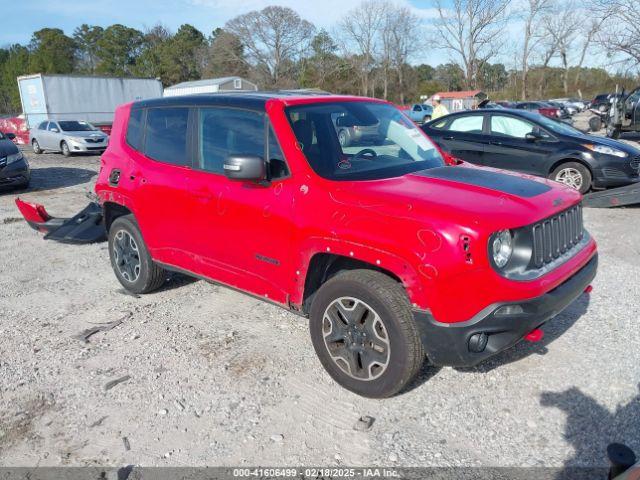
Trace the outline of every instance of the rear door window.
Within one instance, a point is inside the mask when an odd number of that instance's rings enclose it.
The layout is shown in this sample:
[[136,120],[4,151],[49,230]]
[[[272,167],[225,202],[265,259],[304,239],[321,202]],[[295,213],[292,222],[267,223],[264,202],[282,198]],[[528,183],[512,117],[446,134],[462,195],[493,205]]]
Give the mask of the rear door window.
[[48,122],[47,121],[43,121],[38,127],[39,130],[46,130]]
[[461,116],[453,119],[449,125],[448,130],[450,131],[479,134],[482,134],[483,127],[483,123],[484,115],[471,115],[469,116]]
[[182,166],[191,165],[188,156],[187,139],[189,111],[188,107],[172,107],[170,108],[151,108],[147,110],[146,131],[144,141],[144,152],[148,157],[161,162]]
[[142,147],[144,135],[144,123],[145,109],[132,109],[131,111],[127,129],[126,140],[129,145],[136,150],[142,151]]

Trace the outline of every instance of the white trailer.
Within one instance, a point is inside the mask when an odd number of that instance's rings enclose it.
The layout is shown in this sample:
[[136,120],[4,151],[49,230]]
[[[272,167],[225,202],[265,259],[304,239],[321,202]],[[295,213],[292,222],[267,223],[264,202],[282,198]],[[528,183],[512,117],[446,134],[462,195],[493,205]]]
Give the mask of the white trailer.
[[258,88],[256,84],[238,76],[227,77],[199,80],[180,83],[166,88],[163,93],[165,97],[179,96],[195,94],[241,91],[257,91]]
[[37,74],[17,77],[23,110],[28,128],[32,128],[46,120],[83,120],[109,130],[112,123],[116,107],[127,102],[161,97],[163,93],[162,84],[158,79],[124,78],[91,76]]

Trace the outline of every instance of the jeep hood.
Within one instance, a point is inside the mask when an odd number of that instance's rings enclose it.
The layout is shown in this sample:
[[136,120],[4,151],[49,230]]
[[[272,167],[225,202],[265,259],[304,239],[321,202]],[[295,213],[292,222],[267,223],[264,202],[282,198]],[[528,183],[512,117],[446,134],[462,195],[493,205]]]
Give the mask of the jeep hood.
[[575,190],[550,180],[494,169],[469,166],[449,166],[430,169],[391,179],[369,181],[351,182],[333,191],[332,198],[339,203],[372,210],[383,215],[400,216],[430,222],[437,219],[458,223],[461,227],[482,226],[489,231],[507,228],[515,228],[530,224],[566,209],[580,201],[581,195]]

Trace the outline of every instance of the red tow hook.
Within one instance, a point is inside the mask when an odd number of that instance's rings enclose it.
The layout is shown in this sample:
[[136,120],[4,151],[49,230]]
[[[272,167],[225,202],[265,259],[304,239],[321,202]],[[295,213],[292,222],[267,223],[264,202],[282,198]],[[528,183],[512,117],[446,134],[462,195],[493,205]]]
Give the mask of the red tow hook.
[[528,341],[533,343],[541,341],[544,337],[544,332],[540,329],[536,328],[523,337],[525,338],[524,339]]
[[585,288],[584,293],[586,294],[590,294],[592,292],[593,288],[593,286],[592,285],[589,285]]

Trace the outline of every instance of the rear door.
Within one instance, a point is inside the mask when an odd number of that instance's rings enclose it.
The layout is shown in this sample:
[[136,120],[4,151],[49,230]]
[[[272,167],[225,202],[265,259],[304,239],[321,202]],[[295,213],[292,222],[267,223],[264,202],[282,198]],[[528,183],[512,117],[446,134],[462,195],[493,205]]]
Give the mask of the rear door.
[[[193,197],[188,180],[192,162],[192,151],[189,139],[189,127],[191,120],[191,110],[187,107],[161,107],[144,110],[132,110],[129,125],[130,132],[133,125],[144,125],[143,135],[137,148],[132,154],[134,160],[131,175],[135,191],[135,214],[146,244],[155,260],[189,270],[192,265],[192,257],[190,249],[190,240],[192,225],[194,220]],[[130,144],[135,142],[128,138]]]
[[485,114],[481,113],[468,113],[470,114],[455,115],[442,120],[442,122],[437,122],[430,127],[436,132],[433,136],[434,140],[443,148],[454,156],[468,162],[480,165],[484,165],[484,146],[486,141],[486,137],[483,133],[485,118]]
[[[489,120],[488,143],[485,149],[485,164],[492,167],[518,171],[536,175],[546,175],[545,162],[548,157],[557,150],[557,141],[547,132],[535,124],[521,117],[500,113],[491,113]],[[526,138],[527,133],[537,132],[544,137],[534,141]]]

